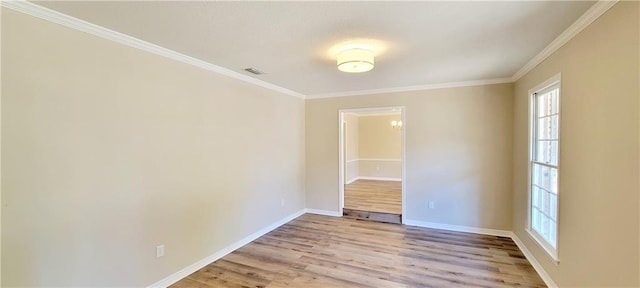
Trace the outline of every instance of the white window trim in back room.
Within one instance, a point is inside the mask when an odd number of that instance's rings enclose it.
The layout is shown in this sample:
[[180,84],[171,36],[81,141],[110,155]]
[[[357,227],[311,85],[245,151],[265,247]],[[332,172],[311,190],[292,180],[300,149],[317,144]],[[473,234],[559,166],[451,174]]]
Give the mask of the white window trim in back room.
[[[560,167],[560,139],[561,131],[560,127],[561,123],[561,107],[560,100],[562,97],[561,74],[559,73],[528,91],[529,114],[528,121],[529,132],[528,137],[528,165],[527,210],[527,221],[525,229],[530,237],[541,247],[555,264],[559,264],[559,243],[560,235],[559,231],[560,199],[559,183]],[[536,129],[537,113],[535,108],[536,95],[549,92],[552,87],[555,89],[557,85],[558,92],[557,115],[558,134],[557,138],[558,145],[556,149],[556,158],[555,169],[557,170],[556,195],[556,214],[555,247],[550,243],[532,227],[532,212],[534,208],[532,198],[532,188],[533,184],[532,175],[532,168],[534,164],[538,163],[534,155],[535,144],[534,143],[537,139]]]
[[393,87],[378,89],[340,92],[323,94],[307,95],[213,64],[139,39],[47,8],[25,0],[18,0],[14,1],[0,1],[2,7],[29,15],[125,45],[142,50],[229,77],[288,95],[304,99],[309,99],[339,97],[410,91],[473,86],[515,82],[525,75],[593,22],[618,2],[618,0],[609,1],[605,0],[598,1],[540,52],[530,60],[520,69],[510,77],[502,78],[443,83],[434,83],[423,85],[417,85],[401,87]]

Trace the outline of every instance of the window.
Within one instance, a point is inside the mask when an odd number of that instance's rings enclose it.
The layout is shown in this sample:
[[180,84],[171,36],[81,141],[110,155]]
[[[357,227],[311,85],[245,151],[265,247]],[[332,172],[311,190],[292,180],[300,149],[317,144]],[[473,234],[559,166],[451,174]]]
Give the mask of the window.
[[560,82],[559,75],[544,83],[531,94],[531,112],[530,129],[531,133],[530,140],[530,183],[529,232],[533,237],[550,255],[557,262],[558,208],[559,151],[560,105]]

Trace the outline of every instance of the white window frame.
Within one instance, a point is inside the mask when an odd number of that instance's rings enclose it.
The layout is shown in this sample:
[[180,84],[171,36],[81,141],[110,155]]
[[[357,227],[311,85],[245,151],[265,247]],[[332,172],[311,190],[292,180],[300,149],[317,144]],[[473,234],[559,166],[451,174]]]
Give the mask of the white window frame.
[[[528,189],[527,221],[525,229],[533,240],[540,245],[555,264],[559,264],[559,256],[558,256],[560,233],[559,229],[560,209],[560,195],[559,191],[560,183],[560,157],[561,129],[560,129],[562,113],[561,108],[562,89],[561,84],[561,74],[559,73],[549,79],[529,90],[528,96],[529,110],[528,126],[529,130],[528,144],[529,148],[528,163]],[[534,162],[534,147],[533,143],[536,139],[536,128],[535,118],[537,117],[535,107],[535,95],[557,84],[559,90],[558,107],[558,156],[557,163],[558,187],[556,235],[556,246],[555,248],[543,237],[532,228],[532,184],[532,169]]]

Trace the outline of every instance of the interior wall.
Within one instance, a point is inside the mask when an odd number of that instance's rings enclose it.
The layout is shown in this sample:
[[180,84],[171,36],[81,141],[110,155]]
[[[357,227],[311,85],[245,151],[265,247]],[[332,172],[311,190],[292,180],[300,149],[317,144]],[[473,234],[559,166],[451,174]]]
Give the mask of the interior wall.
[[361,159],[358,161],[359,167],[359,177],[362,179],[380,180],[395,181],[402,181],[402,163],[401,158],[397,159]]
[[359,117],[354,114],[345,113],[344,120],[347,124],[347,132],[346,147],[347,145],[346,158],[345,156],[346,162],[347,172],[345,182],[349,183],[356,180],[359,175],[359,165],[358,161],[359,155]]
[[360,137],[359,148],[359,158],[401,159],[402,150],[401,143],[401,136],[402,130],[390,126],[391,121],[400,121],[401,115],[380,115],[370,116],[360,116],[359,137]]
[[[2,128],[2,111],[1,107],[2,99],[2,69],[0,69],[0,234],[2,233],[2,209],[3,205],[2,200],[2,170],[1,166],[2,160],[2,155],[1,150],[2,144],[2,132],[1,134]],[[2,256],[2,239],[1,234],[0,236],[0,286],[2,286],[2,260],[1,262]],[[0,42],[2,38],[2,13],[3,9],[0,9]],[[2,51],[2,45],[0,45],[0,68],[2,65],[2,56],[1,58]]]
[[[562,287],[640,286],[638,249],[639,237],[639,144],[639,56],[639,1],[621,1],[515,84],[514,143],[514,213],[514,231],[557,284]],[[528,207],[528,90],[558,73],[562,73],[561,98],[558,252],[560,261],[557,266],[526,232]]]
[[[2,233],[2,287],[62,287],[79,286],[142,287],[155,282],[305,207],[304,176],[304,100],[282,94],[3,8],[2,13]],[[165,244],[165,257],[156,258],[156,245]]]
[[359,136],[360,134],[359,151],[359,176],[365,178],[373,178],[401,180],[402,176],[402,130],[391,126],[391,121],[401,121],[401,114],[396,115],[364,115],[360,117]]
[[[306,191],[307,207],[338,212],[339,208],[338,109],[346,109],[397,106],[405,106],[406,197],[407,219],[411,220],[496,229],[511,230],[512,132],[513,84],[489,85],[346,97],[307,100],[306,111]],[[428,201],[435,201],[433,210],[428,208]]]

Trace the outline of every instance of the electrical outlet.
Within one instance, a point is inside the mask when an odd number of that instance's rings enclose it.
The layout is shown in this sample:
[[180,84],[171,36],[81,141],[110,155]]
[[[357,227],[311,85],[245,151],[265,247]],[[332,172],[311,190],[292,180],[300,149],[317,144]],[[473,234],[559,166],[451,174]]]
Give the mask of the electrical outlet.
[[430,209],[434,209],[435,207],[435,202],[433,201],[429,201],[428,204],[428,206]]
[[283,198],[281,198],[281,206],[284,207],[285,205],[285,199]]
[[159,258],[164,256],[165,252],[165,248],[164,244],[162,245],[156,246],[156,257]]

